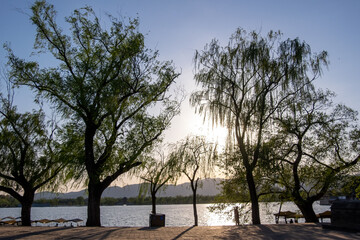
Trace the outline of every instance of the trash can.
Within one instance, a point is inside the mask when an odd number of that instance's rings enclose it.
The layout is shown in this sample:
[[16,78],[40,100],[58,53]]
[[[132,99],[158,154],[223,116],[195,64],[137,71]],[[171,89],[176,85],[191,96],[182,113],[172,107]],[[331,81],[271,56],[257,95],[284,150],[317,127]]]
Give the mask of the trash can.
[[331,210],[331,225],[335,227],[351,230],[360,230],[360,201],[358,200],[348,200],[344,201],[342,200],[337,200],[332,203]]
[[165,214],[161,214],[157,213],[159,214],[150,214],[149,219],[149,226],[152,227],[164,227],[165,225]]

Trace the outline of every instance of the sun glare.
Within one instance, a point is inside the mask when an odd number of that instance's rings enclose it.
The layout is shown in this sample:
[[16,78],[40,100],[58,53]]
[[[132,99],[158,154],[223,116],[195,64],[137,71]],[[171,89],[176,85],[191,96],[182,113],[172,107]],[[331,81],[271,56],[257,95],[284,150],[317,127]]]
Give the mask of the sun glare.
[[206,132],[206,133],[203,134],[207,137],[208,141],[213,142],[218,144],[219,146],[224,147],[226,142],[228,131],[227,129],[223,127],[218,126],[213,128],[212,127],[208,128]]
[[226,143],[228,132],[227,128],[217,125],[213,126],[207,119],[204,123],[202,117],[196,116],[188,127],[189,131],[193,135],[202,136],[206,137],[206,140],[211,143],[216,143],[220,150],[220,148],[224,148]]

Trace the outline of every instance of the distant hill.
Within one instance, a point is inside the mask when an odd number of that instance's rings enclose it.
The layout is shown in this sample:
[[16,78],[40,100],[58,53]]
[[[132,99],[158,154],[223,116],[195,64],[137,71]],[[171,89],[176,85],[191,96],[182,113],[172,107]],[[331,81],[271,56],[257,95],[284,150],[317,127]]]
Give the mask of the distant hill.
[[[133,184],[131,185],[127,185],[123,187],[118,187],[116,186],[107,188],[103,193],[102,197],[122,198],[127,197],[127,198],[134,197],[138,197],[139,193],[140,184]],[[167,197],[184,196],[188,196],[192,194],[190,183],[184,183],[177,185],[167,185],[158,191],[157,197]],[[207,196],[214,196],[220,193],[220,188],[219,184],[222,179],[205,179],[199,181],[200,186],[203,186],[198,188],[197,194]],[[36,193],[35,196],[35,200],[42,199],[51,199],[55,198],[64,199],[73,199],[81,196],[82,197],[87,198],[86,190],[82,190],[77,192],[61,193],[46,192]]]

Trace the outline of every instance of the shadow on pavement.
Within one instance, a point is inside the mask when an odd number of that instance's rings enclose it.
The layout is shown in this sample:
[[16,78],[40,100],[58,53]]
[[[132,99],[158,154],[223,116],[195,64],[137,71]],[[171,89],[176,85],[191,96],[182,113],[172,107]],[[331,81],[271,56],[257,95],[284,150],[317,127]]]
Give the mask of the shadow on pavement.
[[[193,227],[190,227],[185,230],[179,234],[175,237],[172,239],[174,240],[178,239],[186,233],[195,227],[196,226],[191,226]],[[201,237],[200,235],[199,237]]]
[[[9,237],[9,236],[4,237],[0,237],[0,240],[6,240],[19,239],[32,236],[41,235],[53,232],[61,231],[65,229],[63,228],[49,228],[48,230],[36,231],[23,233],[20,231],[19,232],[18,234],[14,233],[13,236]],[[21,230],[21,227],[14,227],[14,230],[18,229],[18,230]]]
[[299,225],[287,224],[281,224],[277,225],[245,225],[237,227],[229,228],[223,232],[219,239],[243,239],[260,240],[264,239],[275,240],[283,240],[292,239],[296,240],[313,239],[333,239],[337,240],[354,239],[360,239],[360,234],[343,232],[331,230],[324,230],[321,226],[316,224],[311,225],[303,224]]

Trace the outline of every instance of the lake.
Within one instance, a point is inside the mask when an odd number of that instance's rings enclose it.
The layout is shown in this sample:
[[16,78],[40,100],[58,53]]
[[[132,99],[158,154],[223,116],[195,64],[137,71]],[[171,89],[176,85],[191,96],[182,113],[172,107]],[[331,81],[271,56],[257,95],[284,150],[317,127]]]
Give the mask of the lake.
[[[149,225],[149,214],[151,210],[151,205],[133,205],[129,206],[101,206],[101,222],[103,226],[118,226],[141,227]],[[85,221],[79,225],[84,225],[87,217],[87,207],[83,206],[84,207],[32,207],[32,220],[49,219],[59,219],[57,218],[72,219],[79,218]],[[157,205],[157,212],[162,213],[166,215],[166,226],[192,226],[194,222],[193,217],[192,204],[184,204],[182,205]],[[197,204],[198,211],[199,223],[200,226],[211,226],[234,225],[234,221],[223,214],[218,214],[210,212],[207,207],[211,204]],[[273,224],[276,222],[273,214],[279,212],[279,203],[274,202],[272,203],[260,203],[261,215],[261,222],[264,224]],[[21,208],[0,208],[0,218],[3,218],[7,216],[20,217]],[[284,202],[280,211],[290,211],[299,212],[298,208],[291,202]],[[316,213],[322,212],[330,209],[330,206],[321,206],[317,201],[314,205],[314,209]],[[304,222],[300,218],[299,222]],[[42,224],[38,223],[39,227]]]

